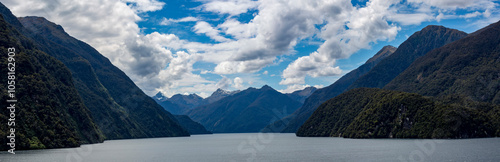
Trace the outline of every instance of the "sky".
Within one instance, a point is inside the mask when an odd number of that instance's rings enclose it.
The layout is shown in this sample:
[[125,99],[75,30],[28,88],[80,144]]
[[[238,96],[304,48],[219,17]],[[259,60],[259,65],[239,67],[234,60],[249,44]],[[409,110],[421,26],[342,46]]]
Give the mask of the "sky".
[[266,84],[284,93],[289,93],[309,86],[322,87],[330,85],[343,75],[360,66],[384,46],[389,45],[397,47],[411,35],[428,25],[440,25],[470,33],[500,20],[500,2],[496,0],[361,0],[357,1],[339,0],[85,0],[1,0],[17,17],[30,16],[40,16],[62,26],[70,35],[91,45],[123,71],[147,94],[152,96],[160,91],[168,97],[177,94],[190,94],[195,93],[203,97],[207,97],[218,88],[229,90],[241,90],[250,87],[260,87]]

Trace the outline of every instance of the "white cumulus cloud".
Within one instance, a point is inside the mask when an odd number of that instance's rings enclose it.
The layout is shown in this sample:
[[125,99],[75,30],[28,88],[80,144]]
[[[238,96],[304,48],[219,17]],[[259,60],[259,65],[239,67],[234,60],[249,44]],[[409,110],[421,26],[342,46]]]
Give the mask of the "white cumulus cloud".
[[242,79],[239,77],[235,77],[233,83],[234,81],[233,87],[237,89],[239,89],[243,88],[243,81],[244,83],[243,79]]
[[226,42],[231,40],[220,35],[220,31],[217,29],[213,27],[208,23],[204,21],[198,21],[194,27],[193,26],[195,33],[202,34],[204,34],[214,40],[220,42]]
[[185,22],[192,22],[199,21],[199,19],[195,17],[189,16],[187,17],[182,18],[178,19],[165,18],[164,17],[160,23],[160,25],[169,25],[174,23]]
[[210,1],[202,5],[201,8],[206,11],[219,13],[220,14],[238,15],[244,13],[245,13],[250,9],[256,8],[259,2],[258,1],[248,0],[213,0],[215,1]]

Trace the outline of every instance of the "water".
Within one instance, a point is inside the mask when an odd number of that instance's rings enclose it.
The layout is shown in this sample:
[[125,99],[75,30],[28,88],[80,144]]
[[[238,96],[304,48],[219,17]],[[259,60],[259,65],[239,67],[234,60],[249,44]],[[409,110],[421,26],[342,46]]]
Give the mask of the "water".
[[500,138],[467,139],[451,140],[427,140],[405,139],[355,139],[333,138],[311,138],[297,137],[293,134],[267,134],[252,133],[248,134],[230,134],[196,135],[189,137],[124,140],[111,140],[100,144],[84,145],[79,148],[16,151],[16,155],[11,155],[4,151],[0,153],[1,162],[7,161],[66,162],[76,161],[105,162],[137,162],[146,161],[150,162],[161,161],[244,161],[500,161]]

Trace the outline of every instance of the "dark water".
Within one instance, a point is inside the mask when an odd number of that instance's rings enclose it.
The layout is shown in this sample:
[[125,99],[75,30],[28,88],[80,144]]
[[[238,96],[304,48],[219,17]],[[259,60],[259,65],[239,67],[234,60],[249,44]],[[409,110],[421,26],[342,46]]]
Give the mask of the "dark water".
[[0,161],[59,162],[85,161],[94,162],[136,162],[145,161],[149,162],[160,161],[268,161],[496,161],[500,161],[500,138],[445,140],[387,139],[355,139],[333,138],[309,138],[297,137],[293,134],[267,134],[252,133],[248,134],[231,134],[197,135],[190,137],[141,139],[133,140],[118,140],[106,141],[102,144],[84,145],[79,148],[17,151],[15,155],[11,155],[4,151],[0,153]]

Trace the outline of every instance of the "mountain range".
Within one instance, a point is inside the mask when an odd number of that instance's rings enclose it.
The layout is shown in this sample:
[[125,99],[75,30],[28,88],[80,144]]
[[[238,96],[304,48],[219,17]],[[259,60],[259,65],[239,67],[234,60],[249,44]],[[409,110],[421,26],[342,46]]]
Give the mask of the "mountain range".
[[[201,122],[209,130],[215,133],[225,133],[230,132],[234,133],[253,132],[257,132],[263,129],[262,123],[270,124],[259,120],[261,119],[272,120],[283,117],[283,112],[287,115],[301,105],[303,100],[313,93],[317,89],[313,87],[307,87],[301,90],[297,90],[292,93],[283,94],[275,90],[268,86],[265,86],[260,89],[251,88],[243,91],[238,90],[234,91],[230,91],[219,89],[213,92],[211,96],[203,99],[196,94],[185,95],[177,94],[169,98],[160,92],[151,97],[162,106],[166,110],[176,115],[177,119],[191,124],[187,125],[180,121],[180,124],[192,134],[196,132],[196,134],[205,134],[200,132],[207,132],[203,126],[198,126]],[[212,126],[214,121],[206,121],[203,119],[217,120],[223,118],[219,121],[225,124],[230,124],[231,126]],[[275,109],[281,107],[280,102],[293,104],[295,106],[285,105],[292,108]],[[249,120],[240,120],[228,119],[232,115]],[[190,121],[189,117],[184,115],[185,113],[197,121]],[[208,111],[218,111],[218,113],[212,113]],[[266,113],[257,115],[259,112],[264,112]],[[250,113],[241,113],[243,111]],[[225,113],[221,111],[229,111]],[[191,104],[190,107],[187,103]]]
[[229,91],[223,90],[219,88],[215,91],[207,98],[203,98],[195,94],[184,95],[180,94],[176,94],[169,98],[164,95],[159,91],[155,96],[151,97],[166,110],[173,114],[180,115],[184,115],[190,110],[196,107],[212,103],[217,101],[223,98],[240,92],[239,90],[233,91]]
[[[416,34],[427,38],[411,37],[399,47],[393,55],[382,61],[369,72],[350,86],[351,90],[329,100],[321,105],[300,128],[296,134],[300,136],[337,136],[355,138],[461,138],[500,136],[500,107],[499,103],[500,89],[500,49],[500,22],[496,22],[467,36],[462,32],[438,26],[429,26]],[[413,56],[401,57],[400,49]],[[364,86],[373,87],[377,89],[358,88]],[[386,60],[392,60],[393,65],[389,65]],[[441,43],[442,47],[434,46]],[[392,70],[387,70],[393,67],[397,67]]]
[[216,133],[240,133],[257,132],[261,131],[264,127],[273,122],[288,115],[300,107],[301,103],[290,98],[286,95],[281,93],[266,85],[258,89],[254,88],[250,88],[229,96],[223,98],[210,104],[200,106],[187,112],[187,115],[204,126],[209,131]]

